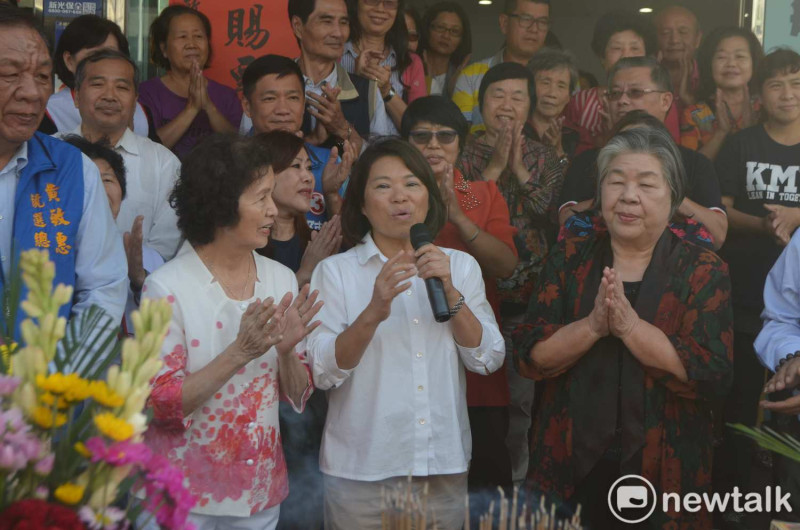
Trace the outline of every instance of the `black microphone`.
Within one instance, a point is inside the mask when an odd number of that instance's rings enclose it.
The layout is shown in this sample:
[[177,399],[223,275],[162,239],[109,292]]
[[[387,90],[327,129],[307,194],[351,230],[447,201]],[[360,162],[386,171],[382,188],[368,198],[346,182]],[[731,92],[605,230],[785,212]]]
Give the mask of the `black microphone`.
[[[436,322],[447,322],[450,318],[449,307],[445,293],[442,280],[436,277],[432,277],[425,280],[426,289],[433,314]],[[432,243],[433,238],[426,225],[421,222],[412,226],[410,230],[410,238],[413,248],[416,250],[427,244]]]

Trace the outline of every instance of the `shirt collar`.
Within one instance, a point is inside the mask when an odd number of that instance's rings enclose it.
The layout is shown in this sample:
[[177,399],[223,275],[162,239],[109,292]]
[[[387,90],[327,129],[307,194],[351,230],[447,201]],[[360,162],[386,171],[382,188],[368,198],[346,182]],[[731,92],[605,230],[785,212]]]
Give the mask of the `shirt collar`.
[[363,243],[356,246],[356,253],[359,264],[363,266],[372,258],[377,255],[381,262],[385,262],[389,259],[384,256],[378,248],[373,239],[370,231],[363,237]]
[[5,167],[0,168],[0,175],[12,171],[16,170],[18,177],[21,170],[27,165],[28,159],[28,142],[23,142],[12,157],[9,160]]
[[321,90],[323,83],[327,84],[329,86],[337,86],[338,78],[338,64],[337,62],[330,74],[323,80],[316,84],[314,83],[312,79],[304,74],[303,77],[306,89],[316,89]]
[[115,147],[116,148],[121,148],[129,153],[137,156],[140,154],[138,142],[135,134],[130,128],[126,128],[126,129],[122,136]]

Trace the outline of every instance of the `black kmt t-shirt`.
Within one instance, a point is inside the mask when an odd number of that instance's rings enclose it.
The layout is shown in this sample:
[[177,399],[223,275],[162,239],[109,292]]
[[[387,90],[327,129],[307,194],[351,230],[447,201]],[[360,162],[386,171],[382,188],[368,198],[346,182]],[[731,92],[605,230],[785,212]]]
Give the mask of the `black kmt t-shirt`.
[[[759,217],[765,217],[769,212],[763,207],[766,203],[800,208],[800,144],[788,146],[777,143],[769,136],[762,125],[756,125],[731,136],[722,147],[716,159],[716,167],[720,182],[721,193],[734,199],[734,208],[740,212]],[[763,290],[767,275],[783,249],[769,237],[759,234],[747,235],[729,232],[725,245],[720,251],[720,256],[729,263],[732,283],[735,328],[740,331],[757,332],[760,328],[760,313],[763,308]]]

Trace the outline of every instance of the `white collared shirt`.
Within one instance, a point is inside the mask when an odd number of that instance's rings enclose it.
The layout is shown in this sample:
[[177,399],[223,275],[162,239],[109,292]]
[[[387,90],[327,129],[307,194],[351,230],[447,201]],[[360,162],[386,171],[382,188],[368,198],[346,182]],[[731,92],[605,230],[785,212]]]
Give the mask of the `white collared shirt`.
[[373,481],[395,476],[424,476],[461,473],[467,470],[471,455],[471,440],[466,401],[465,368],[476,373],[488,374],[500,368],[505,358],[505,344],[486,298],[480,267],[473,257],[457,250],[441,249],[449,256],[453,284],[465,297],[466,304],[481,323],[482,337],[479,347],[467,348],[455,343],[450,323],[435,323],[423,279],[412,277],[410,288],[392,301],[390,317],[379,325],[358,366],[350,370],[339,369],[335,357],[336,337],[353,323],[370,302],[376,277],[387,260],[368,233],[364,242],[346,252],[326,258],[314,269],[310,288],[320,290],[319,299],[326,302],[317,317],[322,323],[310,336],[308,345],[315,385],[327,392],[329,404],[320,457],[320,470],[326,474],[354,480]]
[[[324,79],[318,83],[314,83],[313,79],[305,75],[303,77],[305,88],[305,94],[311,93],[319,96],[323,95],[322,87],[325,86],[336,87],[338,83],[338,73],[335,65],[330,74]],[[316,126],[316,118],[312,115],[309,114],[311,121],[311,129],[313,130]]]
[[[143,215],[143,244],[157,251],[166,260],[171,259],[176,253],[181,240],[181,235],[177,225],[176,213],[169,203],[169,196],[177,180],[181,164],[179,159],[168,148],[127,129],[114,148],[123,158],[126,171],[126,198],[122,201],[116,223],[120,233],[129,232],[137,215]],[[82,136],[80,125],[69,133]],[[57,133],[56,137],[64,137],[63,133]]]

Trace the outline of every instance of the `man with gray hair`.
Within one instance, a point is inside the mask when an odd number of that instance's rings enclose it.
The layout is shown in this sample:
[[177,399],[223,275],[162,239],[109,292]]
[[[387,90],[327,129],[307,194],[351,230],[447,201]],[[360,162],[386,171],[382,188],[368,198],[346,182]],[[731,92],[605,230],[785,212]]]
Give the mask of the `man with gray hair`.
[[[653,57],[631,57],[620,59],[610,72],[606,99],[611,122],[614,126],[631,111],[644,111],[663,123],[673,103],[672,88],[668,72]],[[712,237],[714,248],[719,250],[726,238],[728,221],[721,199],[717,176],[713,166],[707,158],[692,150],[680,148],[690,190],[677,212],[682,216],[703,224]],[[596,174],[595,166],[598,150],[587,150],[577,156],[567,172],[560,199],[559,218],[562,225],[574,214],[591,208],[594,200],[594,178]]]
[[180,239],[175,212],[168,203],[168,197],[176,181],[180,168],[180,161],[169,149],[145,137],[135,134],[129,127],[137,98],[137,67],[129,57],[115,50],[104,49],[89,55],[78,64],[75,76],[75,100],[83,122],[68,134],[76,134],[93,142],[104,139],[123,157],[127,175],[127,195],[122,203],[115,223],[121,233],[129,231],[138,243],[134,248],[140,248],[142,243],[158,252],[165,261],[175,256]]
[[580,139],[578,131],[564,126],[563,112],[577,84],[578,72],[573,55],[568,51],[552,48],[544,48],[537,53],[527,65],[535,77],[535,98],[536,104],[528,123],[533,129],[531,136],[536,140],[555,148],[562,164],[566,165],[572,157]]
[[702,35],[696,15],[687,8],[675,5],[664,8],[659,12],[656,18],[656,26],[660,60],[669,73],[677,102],[681,106],[692,105],[695,101],[694,93],[699,85],[699,73],[695,55],[702,39]]

